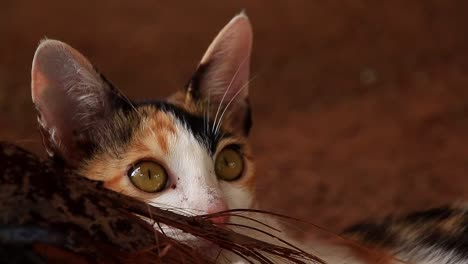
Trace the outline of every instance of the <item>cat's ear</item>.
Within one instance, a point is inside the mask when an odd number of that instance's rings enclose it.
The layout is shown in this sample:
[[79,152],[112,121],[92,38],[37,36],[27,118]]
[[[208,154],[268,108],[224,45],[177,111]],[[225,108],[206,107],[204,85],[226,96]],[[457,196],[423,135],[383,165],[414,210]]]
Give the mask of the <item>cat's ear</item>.
[[35,53],[32,65],[32,98],[38,113],[38,120],[45,145],[49,155],[61,157],[70,164],[75,165],[88,154],[92,149],[91,135],[111,114],[121,97],[117,94],[109,83],[96,71],[88,60],[80,53],[65,43],[54,40],[45,40],[40,43]]
[[223,123],[228,123],[228,126],[235,131],[247,136],[251,126],[251,117],[250,108],[248,100],[248,93],[250,61],[253,37],[252,27],[248,18],[245,13],[241,13],[233,18],[218,34],[211,44],[201,60],[197,70],[188,86],[187,92],[196,100],[201,101],[206,105],[209,103],[211,112],[216,120],[222,119]]

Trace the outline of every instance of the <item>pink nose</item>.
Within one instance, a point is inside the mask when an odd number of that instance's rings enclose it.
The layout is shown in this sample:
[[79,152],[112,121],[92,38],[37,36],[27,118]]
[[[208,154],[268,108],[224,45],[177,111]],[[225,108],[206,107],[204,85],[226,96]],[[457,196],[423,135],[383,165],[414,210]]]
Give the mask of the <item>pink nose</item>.
[[223,215],[223,216],[212,217],[208,219],[210,221],[215,224],[220,225],[224,225],[229,222],[229,216],[227,216]]
[[[228,210],[228,208],[226,204],[224,203],[220,203],[209,207],[207,214],[215,214],[224,211]],[[209,217],[208,220],[215,224],[222,225],[223,225],[229,222],[229,218],[231,218],[227,215],[219,215],[221,216]]]

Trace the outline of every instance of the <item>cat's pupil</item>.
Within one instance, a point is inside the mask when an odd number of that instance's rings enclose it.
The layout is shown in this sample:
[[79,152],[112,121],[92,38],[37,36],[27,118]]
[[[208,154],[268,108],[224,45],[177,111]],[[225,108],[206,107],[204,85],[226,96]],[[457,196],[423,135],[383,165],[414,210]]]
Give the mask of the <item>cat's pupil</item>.
[[237,179],[242,175],[244,168],[244,162],[242,157],[240,153],[236,150],[232,148],[228,147],[220,152],[217,157],[215,163],[215,170],[216,174],[219,178],[223,180],[230,181]]
[[167,174],[164,168],[159,164],[155,162],[151,161],[142,161],[133,166],[128,173],[128,177],[135,187],[145,192],[158,192],[162,190],[166,187],[168,178]]

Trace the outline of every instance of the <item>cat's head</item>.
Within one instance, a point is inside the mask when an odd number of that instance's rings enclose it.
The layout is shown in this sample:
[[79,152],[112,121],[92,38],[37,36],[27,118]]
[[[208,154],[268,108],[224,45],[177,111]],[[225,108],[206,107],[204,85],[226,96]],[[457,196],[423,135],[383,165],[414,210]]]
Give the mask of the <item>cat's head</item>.
[[[254,199],[254,183],[252,158],[246,139],[251,126],[251,118],[248,95],[249,70],[252,41],[252,30],[249,20],[243,13],[233,18],[221,31],[210,45],[188,85],[165,100],[131,103],[99,73],[84,56],[66,44],[55,40],[42,41],[36,51],[32,67],[32,98],[38,112],[38,119],[45,146],[49,154],[63,161],[86,177],[104,182],[106,187],[149,202],[159,206],[196,214],[212,213],[228,209],[251,207]],[[227,218],[216,218],[215,222],[225,222]]]

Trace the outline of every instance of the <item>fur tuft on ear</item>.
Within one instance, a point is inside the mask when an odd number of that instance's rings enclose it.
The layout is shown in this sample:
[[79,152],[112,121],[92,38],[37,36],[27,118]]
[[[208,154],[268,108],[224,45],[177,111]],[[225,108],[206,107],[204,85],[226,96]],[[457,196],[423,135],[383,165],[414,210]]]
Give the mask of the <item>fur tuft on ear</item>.
[[245,12],[241,12],[230,21],[218,34],[212,42],[203,57],[188,87],[187,93],[196,101],[200,101],[205,105],[210,104],[210,112],[214,112],[214,116],[215,122],[222,122],[228,126],[235,132],[247,135],[250,128],[250,111],[248,101],[248,92],[251,50],[252,50],[253,34],[252,28],[249,20]]
[[32,65],[32,80],[31,84],[32,98],[38,113],[38,119],[46,148],[50,156],[58,156],[73,164],[87,153],[91,144],[89,134],[107,117],[111,114],[116,104],[121,97],[103,77],[98,73],[84,56],[68,45],[59,41],[46,39],[40,43],[35,53]]

